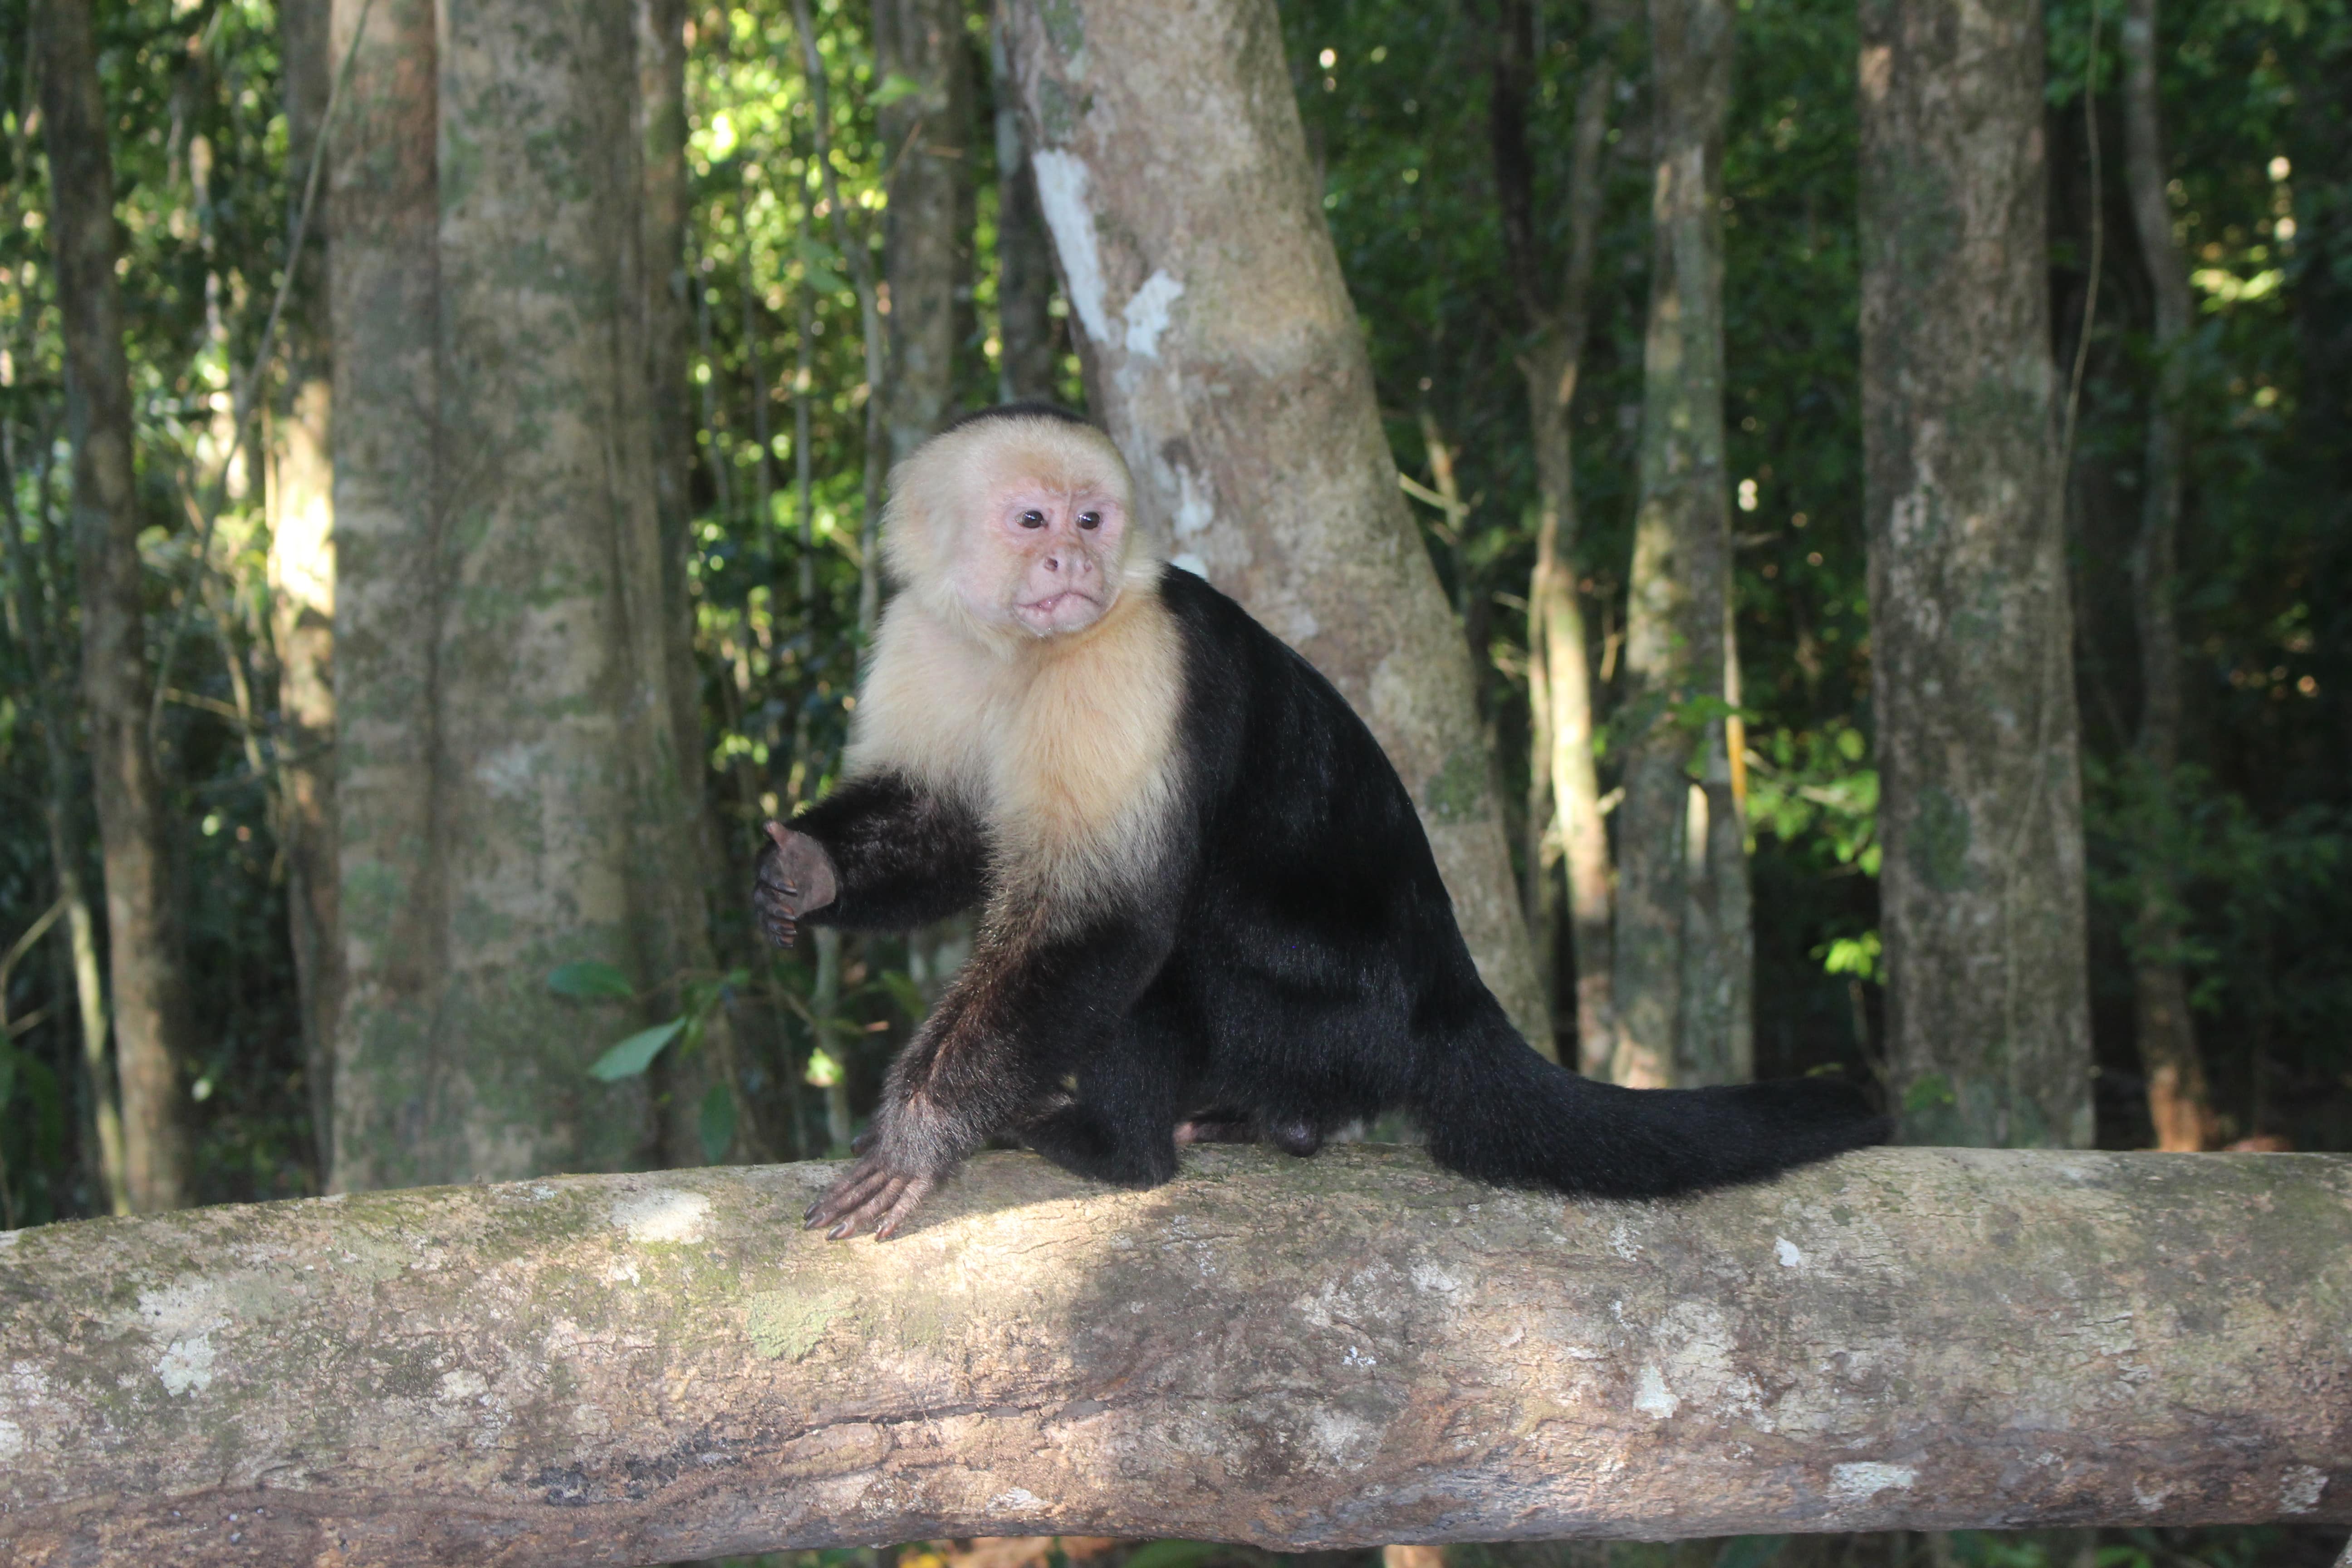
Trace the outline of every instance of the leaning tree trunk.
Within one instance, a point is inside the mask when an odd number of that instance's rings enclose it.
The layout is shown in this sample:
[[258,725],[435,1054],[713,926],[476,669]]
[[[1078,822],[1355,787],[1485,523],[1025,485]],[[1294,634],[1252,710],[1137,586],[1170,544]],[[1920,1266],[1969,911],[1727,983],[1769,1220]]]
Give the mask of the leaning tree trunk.
[[2092,1120],[2078,742],[2055,444],[2045,248],[2042,30],[2039,0],[1874,0],[1862,7],[1863,390],[1874,702],[1882,785],[1883,919],[1889,978],[1888,1052],[1906,1140],[1919,1142],[2080,1146],[2092,1141]]
[[[645,367],[635,58],[627,7],[495,0],[441,12],[424,0],[374,0],[352,87],[351,136],[337,136],[338,661],[347,1001],[339,1043],[335,1185],[344,1187],[645,1164],[662,1152],[642,1080],[606,1088],[585,1072],[605,1046],[646,1020],[633,1005],[577,1005],[550,994],[549,973],[571,960],[603,960],[632,974],[656,1016],[676,1012],[675,976],[709,964],[689,814],[679,779]],[[336,0],[341,29],[359,20],[364,0]]]
[[144,643],[132,414],[120,291],[107,111],[98,77],[88,0],[42,0],[35,11],[52,208],[50,218],[63,331],[68,416],[73,451],[73,511],[82,622],[82,674],[102,849],[116,1064],[122,1109],[125,1178],[131,1204],[140,1210],[167,1209],[190,1201],[190,1145],[178,1077],[192,1026],[180,929],[173,900],[163,791],[147,724],[153,694]]
[[1876,1150],[1757,1185],[1668,1205],[1578,1203],[1478,1186],[1404,1151],[1355,1145],[1303,1163],[1257,1150],[1195,1150],[1174,1184],[1111,1193],[1017,1153],[985,1154],[895,1243],[829,1244],[790,1223],[838,1165],[556,1179],[44,1226],[0,1241],[0,1558],[100,1564],[625,1564],[911,1538],[1055,1533],[1209,1539],[1292,1552],[1400,1542],[2274,1521],[2352,1522],[2352,1163],[2331,1157]]
[[[328,213],[321,198],[311,210],[283,330],[288,379],[270,454],[268,572],[282,729],[278,737],[277,833],[286,858],[289,923],[299,997],[305,1078],[320,1177],[331,1171],[332,1059],[341,972],[334,778],[332,474],[330,425],[332,399],[328,271]],[[331,0],[281,0],[279,15],[283,94],[288,129],[289,234],[299,220],[310,172],[325,122],[333,76]]]
[[1750,1058],[1748,889],[1741,825],[1733,794],[1724,712],[1726,634],[1732,581],[1723,415],[1722,165],[1734,24],[1728,0],[1650,0],[1655,126],[1651,290],[1645,346],[1640,501],[1629,585],[1626,660],[1624,795],[1619,809],[1615,988],[1620,1030],[1612,1077],[1626,1084],[1717,1083],[1744,1077]]
[[[2181,730],[2180,651],[2177,613],[2177,542],[2183,491],[2184,446],[2180,426],[2192,303],[2188,271],[2166,194],[2167,174],[2158,92],[2158,0],[2127,0],[2122,32],[2126,183],[2139,247],[2154,289],[2153,348],[2161,368],[2149,399],[2142,473],[2143,511],[2130,568],[2142,676],[2142,708],[2136,749],[2149,786],[2170,812]],[[2131,934],[2136,1032],[2158,1148],[2198,1151],[2215,1142],[2214,1116],[2180,959],[2179,891],[2163,858],[2168,847],[2147,842],[2139,846],[2139,907]]]
[[1475,710],[1468,653],[1404,505],[1377,407],[1368,356],[1327,229],[1270,0],[1014,0],[1006,40],[1034,152],[1032,163],[1081,347],[1089,397],[1135,471],[1139,512],[1187,567],[1205,574],[1317,666],[1370,723],[1414,797],[1478,969],[1521,1030],[1547,1053],[1553,1040],[1512,878],[1492,769]]

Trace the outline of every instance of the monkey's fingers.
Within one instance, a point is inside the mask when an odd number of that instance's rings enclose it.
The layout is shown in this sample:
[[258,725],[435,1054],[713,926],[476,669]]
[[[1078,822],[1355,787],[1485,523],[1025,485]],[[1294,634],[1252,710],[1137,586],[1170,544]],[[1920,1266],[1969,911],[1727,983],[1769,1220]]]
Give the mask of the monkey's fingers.
[[874,1237],[878,1242],[889,1239],[933,1189],[936,1184],[929,1178],[917,1176],[898,1178],[896,1194],[887,1211],[875,1227]]
[[1258,1142],[1258,1133],[1254,1122],[1244,1119],[1204,1118],[1181,1122],[1174,1131],[1174,1141],[1180,1145],[1217,1142],[1242,1143]]
[[877,1190],[893,1178],[892,1171],[870,1156],[861,1159],[803,1213],[804,1228],[815,1228],[832,1222],[861,1206]]

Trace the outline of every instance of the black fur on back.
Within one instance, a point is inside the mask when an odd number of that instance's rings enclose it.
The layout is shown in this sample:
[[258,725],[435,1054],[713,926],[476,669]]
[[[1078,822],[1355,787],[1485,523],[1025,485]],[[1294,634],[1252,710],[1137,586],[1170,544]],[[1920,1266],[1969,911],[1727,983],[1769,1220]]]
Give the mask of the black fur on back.
[[[1184,632],[1186,693],[1181,737],[1200,855],[1169,958],[1139,1002],[1132,1048],[1176,1057],[1173,1104],[1181,1116],[1245,1114],[1274,1142],[1314,1143],[1352,1122],[1402,1107],[1424,1127],[1433,1156],[1455,1171],[1493,1183],[1609,1197],[1654,1196],[1743,1181],[1884,1140],[1888,1129],[1850,1085],[1818,1079],[1686,1090],[1633,1090],[1585,1079],[1538,1056],[1517,1033],[1476,973],[1409,794],[1367,727],[1320,674],[1203,580],[1169,568],[1161,593]],[[1130,1095],[1158,1074],[1140,1061],[1119,1070]],[[1138,1121],[1125,1133],[1150,1136]]]

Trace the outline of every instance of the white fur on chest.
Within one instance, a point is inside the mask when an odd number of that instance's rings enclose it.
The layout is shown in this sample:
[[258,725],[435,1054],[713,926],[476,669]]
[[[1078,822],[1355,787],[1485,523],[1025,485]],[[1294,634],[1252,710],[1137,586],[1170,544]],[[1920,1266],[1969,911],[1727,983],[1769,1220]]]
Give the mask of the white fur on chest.
[[1146,875],[1159,861],[1176,788],[1172,752],[1183,687],[1180,637],[1163,605],[1151,594],[1129,594],[1094,628],[1075,637],[1000,647],[981,645],[940,624],[919,604],[901,600],[886,617],[855,714],[848,760],[851,772],[899,771],[972,803],[988,823],[997,888],[1084,903]]

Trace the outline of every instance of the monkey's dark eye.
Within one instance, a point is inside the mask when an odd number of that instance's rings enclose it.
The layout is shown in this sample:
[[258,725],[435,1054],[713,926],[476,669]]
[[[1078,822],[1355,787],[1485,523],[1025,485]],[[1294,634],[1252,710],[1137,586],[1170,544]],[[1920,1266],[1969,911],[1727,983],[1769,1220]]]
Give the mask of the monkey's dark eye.
[[1078,521],[1079,527],[1084,530],[1094,530],[1099,527],[1101,520],[1100,513],[1090,511],[1080,514]]
[[1036,529],[1045,526],[1046,519],[1040,510],[1031,510],[1024,512],[1019,520],[1022,526],[1026,529]]

